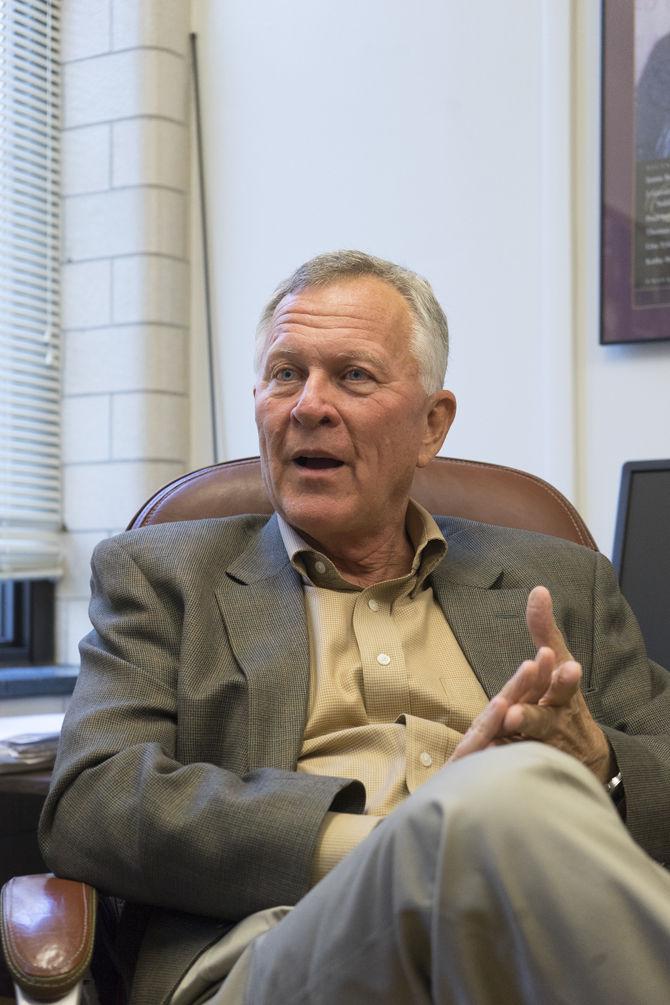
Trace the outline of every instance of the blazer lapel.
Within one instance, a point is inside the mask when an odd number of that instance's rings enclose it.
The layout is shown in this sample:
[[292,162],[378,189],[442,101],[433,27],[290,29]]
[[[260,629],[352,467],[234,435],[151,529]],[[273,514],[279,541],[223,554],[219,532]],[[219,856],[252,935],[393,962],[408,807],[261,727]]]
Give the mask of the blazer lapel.
[[309,691],[309,651],[301,583],[289,562],[274,515],[243,554],[227,568],[225,578],[215,592],[232,651],[247,681],[249,725],[249,769],[270,765],[286,770],[294,769],[302,743]]
[[526,590],[499,586],[505,575],[501,564],[492,561],[482,553],[475,536],[468,530],[462,530],[450,536],[447,532],[448,553],[431,576],[434,593],[465,655],[488,696],[496,694],[521,663],[535,653],[525,620]]
[[[232,563],[215,592],[232,651],[247,681],[249,708],[249,769],[270,765],[286,770],[293,770],[301,748],[309,694],[309,648],[301,583],[287,557],[275,517],[270,519],[244,553]],[[450,533],[448,523],[440,522],[448,542],[448,554],[431,575],[434,593],[463,651],[486,693],[494,696],[522,661],[535,653],[525,621],[526,589],[501,587],[505,572],[503,566],[483,555],[475,534],[467,528]]]

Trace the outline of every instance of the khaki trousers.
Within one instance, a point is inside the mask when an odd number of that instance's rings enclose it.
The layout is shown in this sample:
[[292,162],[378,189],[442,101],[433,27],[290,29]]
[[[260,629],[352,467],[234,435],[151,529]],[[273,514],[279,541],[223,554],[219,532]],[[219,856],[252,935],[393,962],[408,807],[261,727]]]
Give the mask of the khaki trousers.
[[424,1005],[517,1005],[666,1005],[670,1000],[670,876],[633,842],[598,781],[574,759],[537,743],[518,743],[471,756],[447,766],[387,818],[274,928],[256,938],[210,1003],[218,1005],[235,1001],[247,1005]]

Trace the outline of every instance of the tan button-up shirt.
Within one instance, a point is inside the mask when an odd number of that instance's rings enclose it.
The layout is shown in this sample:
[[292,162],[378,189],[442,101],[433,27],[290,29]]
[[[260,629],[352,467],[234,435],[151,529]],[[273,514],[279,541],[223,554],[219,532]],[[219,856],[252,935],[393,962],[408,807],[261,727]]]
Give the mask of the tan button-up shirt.
[[[295,530],[279,517],[280,531],[292,564],[302,578],[310,651],[310,692],[308,713],[298,770],[360,779],[367,789],[366,815],[381,818],[442,767],[487,698],[455,638],[430,586],[429,574],[446,555],[447,545],[431,514],[411,500],[408,510],[407,532],[415,552],[411,570],[406,576],[362,589],[344,580],[330,560],[305,542]],[[344,815],[331,814],[328,823],[332,832],[346,831],[347,850],[369,831],[378,820],[330,819]]]

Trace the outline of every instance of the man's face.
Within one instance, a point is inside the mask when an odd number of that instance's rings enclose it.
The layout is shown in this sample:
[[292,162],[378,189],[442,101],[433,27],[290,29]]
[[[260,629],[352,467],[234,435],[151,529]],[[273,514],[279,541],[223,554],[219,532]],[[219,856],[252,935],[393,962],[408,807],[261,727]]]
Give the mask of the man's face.
[[453,416],[453,398],[448,391],[428,396],[420,381],[418,363],[410,350],[411,316],[406,302],[394,288],[374,276],[340,280],[324,288],[309,288],[285,298],[277,307],[265,347],[254,392],[263,475],[274,507],[289,523],[318,542],[345,534],[358,541],[377,529],[399,525],[404,518],[410,486],[416,466],[426,464],[440,446]]

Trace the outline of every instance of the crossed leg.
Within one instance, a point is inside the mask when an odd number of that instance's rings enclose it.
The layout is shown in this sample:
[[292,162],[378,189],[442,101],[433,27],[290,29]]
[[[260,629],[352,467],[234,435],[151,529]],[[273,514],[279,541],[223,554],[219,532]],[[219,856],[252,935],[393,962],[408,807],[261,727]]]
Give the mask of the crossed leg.
[[473,755],[446,767],[395,811],[284,918],[251,946],[246,1005],[341,1005],[422,1005],[427,1002],[442,1005],[588,1005],[666,1005],[670,994],[670,876],[633,842],[596,779],[574,759],[538,743],[521,743]]

